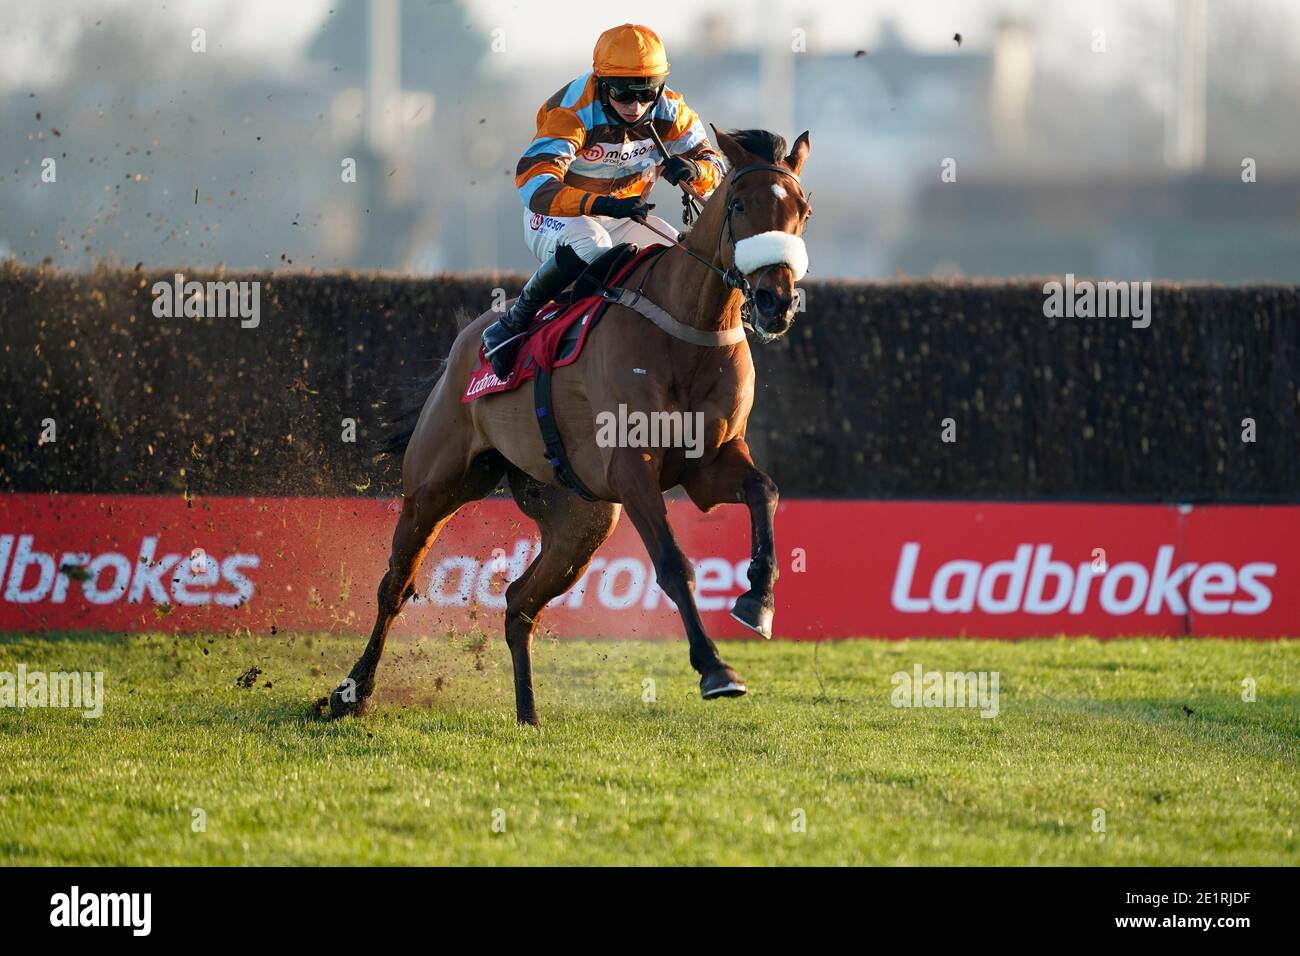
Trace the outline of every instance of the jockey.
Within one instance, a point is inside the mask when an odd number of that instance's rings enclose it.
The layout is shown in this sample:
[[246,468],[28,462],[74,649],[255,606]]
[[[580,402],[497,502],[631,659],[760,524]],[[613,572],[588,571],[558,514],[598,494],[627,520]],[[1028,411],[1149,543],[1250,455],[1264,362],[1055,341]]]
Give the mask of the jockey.
[[[595,45],[592,72],[580,76],[552,95],[537,112],[537,133],[517,165],[516,184],[525,208],[523,218],[525,242],[542,265],[527,283],[507,314],[485,330],[482,339],[494,371],[501,380],[508,379],[523,333],[539,309],[574,281],[586,265],[617,243],[662,244],[664,240],[642,224],[648,222],[671,236],[677,231],[648,211],[654,207],[644,199],[659,175],[674,185],[686,180],[701,196],[710,193],[723,176],[723,157],[710,145],[697,114],[665,82],[670,67],[659,36],[645,26],[624,24],[603,32]],[[652,122],[669,155],[662,156],[644,127]]]

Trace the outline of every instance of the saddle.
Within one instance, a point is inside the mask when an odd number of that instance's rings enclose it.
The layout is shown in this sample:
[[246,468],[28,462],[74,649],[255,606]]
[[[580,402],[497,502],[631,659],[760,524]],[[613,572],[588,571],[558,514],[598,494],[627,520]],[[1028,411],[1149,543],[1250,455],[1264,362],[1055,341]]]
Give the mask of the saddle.
[[632,243],[623,243],[605,252],[585,268],[569,289],[542,307],[525,334],[526,338],[518,350],[511,375],[504,382],[496,376],[480,351],[480,365],[471,376],[461,398],[463,405],[486,395],[513,390],[535,377],[539,369],[553,370],[577,360],[590,330],[599,320],[610,300],[604,293],[624,277],[634,266],[667,247],[655,245],[641,251]]
[[630,266],[640,251],[635,243],[621,243],[604,252],[589,264],[569,288],[553,301],[569,303],[594,295],[599,295],[606,289],[618,281],[628,271]]

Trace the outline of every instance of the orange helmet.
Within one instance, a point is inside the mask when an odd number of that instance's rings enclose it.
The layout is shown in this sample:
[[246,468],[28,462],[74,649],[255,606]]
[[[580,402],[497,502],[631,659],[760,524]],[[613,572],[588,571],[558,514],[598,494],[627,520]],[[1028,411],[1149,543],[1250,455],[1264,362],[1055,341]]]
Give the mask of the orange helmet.
[[646,26],[627,23],[607,30],[598,37],[593,54],[593,72],[599,77],[644,77],[661,79],[668,74],[670,67],[663,44],[655,32]]

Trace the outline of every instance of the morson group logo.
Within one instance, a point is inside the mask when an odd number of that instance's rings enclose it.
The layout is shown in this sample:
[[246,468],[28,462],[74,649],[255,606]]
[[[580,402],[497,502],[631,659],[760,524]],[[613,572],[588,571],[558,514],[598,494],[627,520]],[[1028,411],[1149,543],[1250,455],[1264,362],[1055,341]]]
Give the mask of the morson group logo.
[[218,559],[197,548],[187,554],[157,554],[158,537],[144,536],[134,556],[112,551],[100,553],[39,550],[32,534],[0,534],[0,586],[4,601],[17,604],[66,603],[71,592],[93,605],[108,605],[125,599],[129,603],[140,603],[148,599],[157,605],[198,606],[213,604],[226,607],[238,607],[251,599],[255,588],[245,572],[260,566],[260,558],[255,554],[236,553]]
[[1052,545],[1019,544],[1012,558],[986,564],[965,558],[941,563],[928,582],[915,577],[922,546],[917,542],[907,542],[902,547],[892,587],[891,604],[897,612],[916,614],[930,613],[949,614],[980,612],[993,615],[1024,613],[1038,615],[1068,614],[1079,615],[1097,607],[1111,616],[1172,614],[1257,615],[1267,611],[1274,595],[1264,580],[1277,574],[1277,564],[1255,561],[1238,567],[1222,562],[1174,562],[1175,546],[1159,545],[1151,564],[1129,560],[1098,568],[1090,561],[1073,564],[1052,559]]
[[640,160],[651,155],[657,148],[652,140],[647,139],[619,145],[615,144],[597,144],[583,150],[580,155],[586,162],[621,166],[633,160]]
[[554,217],[533,213],[530,217],[529,222],[529,226],[532,231],[538,231],[544,227],[551,230],[562,230],[565,226],[565,221]]

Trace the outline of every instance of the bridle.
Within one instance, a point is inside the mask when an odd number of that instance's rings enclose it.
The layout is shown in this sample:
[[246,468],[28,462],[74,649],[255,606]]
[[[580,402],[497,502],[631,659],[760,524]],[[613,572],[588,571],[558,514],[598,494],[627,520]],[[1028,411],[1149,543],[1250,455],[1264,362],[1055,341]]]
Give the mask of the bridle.
[[[800,196],[806,203],[800,179],[792,170],[775,164],[765,163],[756,163],[740,167],[728,177],[728,204],[723,223],[720,227],[716,246],[721,252],[722,240],[722,232],[724,227],[732,250],[732,265],[723,271],[711,266],[720,275],[729,287],[741,290],[745,298],[746,308],[752,305],[752,288],[747,278],[735,265],[735,252],[737,241],[734,235],[732,219],[736,203],[730,196],[730,191],[738,180],[752,172],[765,171],[778,173],[791,179],[799,188]],[[758,274],[760,279],[768,271],[781,263],[773,263],[763,267]]]
[[[741,290],[744,300],[742,317],[752,312],[753,304],[753,288],[748,279],[735,265],[735,251],[738,240],[734,236],[732,217],[737,203],[729,195],[726,213],[720,226],[715,246],[719,254],[719,261],[725,261],[721,255],[724,231],[731,248],[731,266],[723,269],[696,253],[674,237],[664,236],[676,246],[719,276],[729,288]],[[798,175],[788,168],[771,163],[753,163],[740,167],[729,174],[727,179],[728,193],[741,178],[752,173],[764,171],[777,173],[791,179],[799,188],[800,197],[807,201]],[[762,277],[767,271],[782,263],[773,263],[759,269],[758,278]],[[749,325],[746,319],[742,318],[746,325],[762,337],[761,332]],[[665,235],[653,227],[642,223],[660,235]]]

